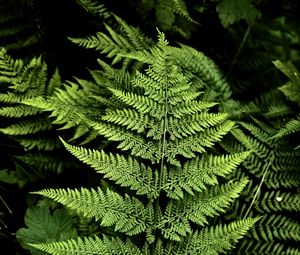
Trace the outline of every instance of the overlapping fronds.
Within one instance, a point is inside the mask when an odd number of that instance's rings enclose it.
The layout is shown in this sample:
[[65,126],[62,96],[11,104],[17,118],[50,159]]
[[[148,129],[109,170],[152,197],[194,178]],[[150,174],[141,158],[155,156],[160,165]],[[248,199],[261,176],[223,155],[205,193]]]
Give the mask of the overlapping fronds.
[[[32,106],[24,105],[23,100],[36,97],[37,96],[44,96],[48,93],[52,93],[47,87],[48,83],[47,74],[47,65],[39,58],[33,58],[29,64],[24,66],[21,60],[14,61],[6,54],[4,49],[2,49],[1,60],[1,69],[0,74],[2,78],[1,85],[3,91],[0,95],[0,101],[4,103],[0,110],[0,114],[5,118],[9,119],[7,127],[1,127],[1,132],[8,135],[16,137],[16,139],[21,139],[27,135],[40,134],[44,131],[48,131],[52,129],[52,127],[47,117],[37,108]],[[60,82],[56,79],[54,85],[52,79],[50,79],[49,83],[53,89],[60,86]],[[33,147],[29,143],[27,147]],[[40,144],[44,141],[40,140]]]
[[100,225],[108,227],[115,225],[115,231],[125,232],[128,235],[134,235],[146,230],[147,226],[148,218],[152,211],[150,207],[145,207],[138,199],[127,196],[123,197],[117,193],[109,190],[103,191],[99,188],[97,190],[93,189],[89,190],[84,188],[72,190],[71,189],[63,190],[65,189],[51,190],[44,190],[34,193],[37,194],[43,195],[63,204],[72,209],[76,209],[78,213],[82,214],[86,217],[95,217],[96,220],[101,220]]
[[[236,210],[242,210],[244,213],[254,215],[262,215],[263,217],[256,227],[252,231],[248,238],[243,240],[237,250],[241,254],[274,254],[293,254],[298,254],[299,250],[294,249],[299,241],[296,232],[300,225],[298,221],[288,212],[299,213],[300,209],[298,205],[300,197],[296,190],[300,183],[299,166],[299,152],[294,149],[296,141],[292,138],[287,136],[283,137],[275,137],[279,130],[269,124],[272,119],[267,119],[265,116],[263,122],[253,118],[251,122],[240,122],[240,126],[233,129],[232,134],[237,139],[238,143],[231,141],[225,146],[229,151],[234,152],[246,149],[253,151],[250,155],[243,163],[245,169],[244,175],[251,177],[252,188],[244,193],[242,200],[237,202]],[[290,240],[294,243],[284,245],[283,240]],[[252,243],[251,239],[256,239],[260,243]],[[250,208],[250,201],[253,201]],[[247,207],[251,209],[246,210]]]
[[[251,227],[254,224],[255,220],[251,220],[243,220],[223,226],[219,225],[214,228],[207,227],[200,231],[197,231],[189,235],[185,240],[183,244],[179,244],[175,242],[170,242],[163,244],[161,240],[158,241],[155,247],[153,254],[158,255],[170,254],[171,255],[196,254],[205,254],[216,255],[226,250],[231,249],[234,245]],[[77,254],[116,254],[149,255],[151,254],[148,246],[143,247],[142,251],[129,240],[122,241],[118,238],[110,238],[104,235],[102,239],[96,236],[94,237],[89,237],[74,239],[68,241],[38,244],[32,244],[32,246],[41,250],[55,255],[70,254],[76,253]]]
[[[233,123],[225,120],[227,114],[208,114],[208,109],[215,105],[215,103],[194,100],[199,97],[200,93],[195,91],[191,88],[191,84],[186,77],[181,74],[172,60],[172,49],[168,48],[162,36],[158,45],[150,49],[150,52],[144,51],[140,51],[126,56],[137,60],[141,62],[151,63],[150,68],[147,69],[145,73],[138,72],[132,82],[135,87],[145,90],[144,94],[123,91],[119,89],[111,88],[112,94],[126,106],[125,109],[112,109],[103,117],[104,123],[99,122],[93,124],[94,129],[111,140],[120,142],[118,148],[125,150],[131,150],[132,155],[140,156],[149,159],[154,162],[159,162],[161,157],[161,140],[165,135],[170,137],[168,143],[164,145],[164,156],[166,160],[176,165],[181,165],[175,156],[180,155],[190,158],[195,156],[194,152],[198,152],[203,153],[216,142],[232,128]],[[141,136],[141,132],[146,133],[146,137]]]
[[242,180],[237,183],[229,183],[222,185],[217,185],[212,188],[193,196],[194,195],[187,195],[182,198],[184,199],[176,200],[172,200],[167,204],[165,213],[159,222],[158,227],[162,232],[165,238],[177,241],[181,241],[181,236],[185,236],[193,231],[189,222],[189,221],[193,222],[201,226],[203,226],[208,223],[207,216],[213,217],[219,214],[219,212],[224,212],[224,208],[228,207],[230,203],[233,199],[238,197],[240,193],[247,183],[247,180]]
[[[228,225],[204,226],[210,223],[210,219],[226,211],[248,183],[247,178],[237,178],[231,181],[224,179],[234,172],[237,168],[249,155],[249,150],[243,150],[231,155],[215,155],[213,148],[234,126],[234,122],[227,120],[227,114],[210,112],[217,103],[201,100],[201,93],[195,89],[180,68],[172,47],[169,46],[163,34],[159,33],[157,44],[149,49],[121,55],[122,57],[132,59],[148,66],[144,71],[137,71],[133,78],[124,78],[124,69],[120,79],[115,76],[101,78],[101,72],[92,72],[97,81],[107,79],[106,87],[112,103],[99,119],[84,118],[87,124],[109,140],[119,143],[117,152],[111,153],[104,150],[95,150],[71,145],[62,140],[66,149],[83,162],[89,165],[110,182],[99,189],[45,189],[33,193],[42,195],[59,202],[87,218],[95,218],[100,225],[111,229],[116,236],[122,233],[140,246],[131,246],[131,242],[122,243],[123,250],[118,251],[114,250],[117,254],[130,253],[139,254],[154,254],[201,254],[205,251],[214,254],[233,248],[233,244],[239,240],[256,221],[251,218]],[[80,254],[84,252],[114,254],[106,246],[105,239],[116,249],[115,239],[108,239],[95,237],[54,243],[33,244],[36,248],[55,254],[68,253],[69,249]],[[97,95],[93,98],[102,100],[105,98]],[[124,89],[119,83],[125,84]],[[100,62],[102,66],[106,68],[104,63]]]
[[95,84],[84,80],[77,79],[78,84],[72,83],[71,82],[62,89],[57,89],[51,96],[46,98],[41,96],[39,96],[29,99],[23,101],[24,104],[40,109],[44,111],[51,112],[49,115],[52,124],[60,125],[59,130],[68,129],[75,129],[73,135],[69,139],[77,139],[85,136],[86,142],[89,136],[96,136],[91,130],[84,120],[83,115],[86,118],[93,119],[98,118],[101,114],[103,104],[94,98],[92,92],[96,93],[100,89]]
[[16,0],[10,1],[1,0],[0,5],[1,5],[0,12],[0,46],[4,47],[8,50],[13,49],[21,49],[30,47],[35,46],[41,42],[45,30],[41,14],[40,13],[40,2],[31,0],[23,1]]
[[[48,152],[57,149],[61,147],[52,124],[46,114],[42,112],[39,108],[32,105],[25,105],[23,100],[31,100],[37,97],[45,97],[51,95],[55,89],[61,86],[60,76],[56,70],[52,76],[48,77],[48,72],[47,65],[43,62],[41,58],[33,58],[28,64],[24,64],[22,60],[15,60],[10,57],[2,47],[0,55],[0,85],[1,89],[0,98],[1,106],[0,110],[1,124],[0,132],[5,135],[10,139],[17,141],[24,152],[30,150],[34,154],[40,155],[38,159],[31,154],[25,155],[17,160],[22,160],[23,171],[27,172],[29,167],[34,172],[47,172],[52,170],[52,172],[61,172],[63,165],[62,161],[57,161],[59,157],[53,158],[46,163],[41,159],[49,158]],[[21,168],[16,166],[16,171]]]
[[181,44],[179,49],[176,47],[172,48],[173,53],[175,57],[177,64],[185,74],[185,75],[193,84],[193,88],[201,90],[206,93],[202,96],[208,101],[212,101],[216,100],[222,104],[222,102],[229,99],[231,95],[231,92],[229,84],[226,80],[222,72],[211,59],[206,56],[202,53],[191,47]]
[[143,254],[138,247],[128,240],[124,242],[119,238],[110,238],[104,235],[102,239],[96,236],[94,237],[87,237],[69,240],[64,242],[58,242],[39,244],[32,244],[33,247],[37,248],[42,251],[47,252],[54,255],[64,255],[62,254],[69,255],[76,254],[80,255],[91,254],[107,254],[116,255],[114,254],[123,255],[141,255]]
[[184,254],[204,254],[217,255],[226,251],[233,248],[237,241],[242,238],[253,225],[256,221],[256,219],[248,219],[246,220],[242,220],[232,223],[228,225],[218,225],[212,228],[206,227],[201,230],[191,234],[186,237],[184,242],[179,244],[177,243],[172,243],[168,245],[166,249],[169,253],[164,254],[171,254],[175,255]]

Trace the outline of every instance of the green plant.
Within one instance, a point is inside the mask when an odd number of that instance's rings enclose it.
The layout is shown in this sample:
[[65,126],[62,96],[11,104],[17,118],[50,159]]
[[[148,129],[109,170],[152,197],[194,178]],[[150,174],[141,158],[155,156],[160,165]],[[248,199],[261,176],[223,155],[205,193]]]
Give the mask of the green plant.
[[60,77],[57,70],[48,79],[48,74],[47,65],[39,58],[33,58],[27,65],[20,59],[16,60],[12,59],[2,47],[0,54],[0,76],[1,74],[0,83],[1,88],[0,101],[3,105],[0,109],[0,115],[2,120],[0,132],[8,138],[6,147],[10,143],[18,149],[19,153],[10,158],[15,164],[9,163],[9,172],[2,170],[2,174],[16,178],[15,181],[19,183],[21,188],[28,180],[32,181],[37,179],[44,178],[51,172],[61,173],[65,165],[59,156],[53,152],[61,147],[57,140],[57,136],[53,127],[46,114],[42,113],[38,108],[26,105],[22,103],[23,100],[32,98],[39,95],[44,97],[51,94],[55,89],[61,85]]
[[300,210],[299,203],[299,193],[300,177],[299,172],[300,154],[297,148],[299,136],[297,127],[298,109],[286,99],[280,91],[281,89],[287,97],[295,99],[298,95],[296,87],[298,86],[297,70],[290,64],[284,64],[278,60],[273,63],[291,79],[286,85],[263,95],[259,98],[248,103],[229,101],[226,106],[233,106],[230,111],[233,119],[239,119],[237,126],[231,130],[232,137],[228,136],[222,144],[229,152],[234,153],[247,149],[254,152],[243,162],[244,168],[234,175],[250,178],[250,184],[248,188],[236,202],[229,217],[241,215],[263,216],[257,224],[241,242],[235,253],[240,254],[299,254],[299,222],[297,216]]
[[161,32],[158,43],[150,49],[137,52],[124,56],[149,64],[145,72],[137,72],[132,81],[132,93],[118,88],[108,87],[114,99],[120,102],[122,107],[110,107],[99,122],[87,120],[94,129],[109,140],[119,142],[118,149],[125,152],[112,153],[73,146],[63,142],[66,148],[82,161],[90,165],[106,179],[111,180],[105,189],[45,189],[35,193],[54,199],[88,218],[95,218],[101,226],[113,229],[111,236],[89,237],[80,237],[69,241],[31,244],[35,248],[54,254],[70,254],[75,251],[79,254],[93,253],[102,254],[204,254],[217,254],[232,247],[257,220],[250,218],[221,225],[215,223],[209,218],[225,211],[232,201],[237,198],[247,183],[246,179],[226,181],[222,178],[229,174],[248,156],[249,152],[227,155],[214,155],[212,147],[233,127],[234,123],[225,119],[228,115],[208,112],[216,103],[201,101],[201,93],[194,90],[184,74],[180,72],[174,61],[174,48],[169,46]]
[[1,15],[0,22],[0,47],[5,47],[7,50],[32,49],[41,43],[43,37],[45,32],[44,21],[42,20],[41,7],[39,2],[34,0],[12,0],[14,1],[1,0],[0,4],[1,6],[0,11]]

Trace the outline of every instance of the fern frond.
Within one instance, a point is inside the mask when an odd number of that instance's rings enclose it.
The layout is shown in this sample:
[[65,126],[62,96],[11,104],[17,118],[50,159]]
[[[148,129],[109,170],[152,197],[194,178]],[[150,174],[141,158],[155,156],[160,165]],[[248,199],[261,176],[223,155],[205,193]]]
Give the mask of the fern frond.
[[41,111],[37,108],[25,105],[16,105],[18,106],[4,107],[0,108],[0,116],[12,118],[18,118],[22,117],[31,116],[37,115]]
[[44,24],[40,11],[41,6],[35,3],[36,7],[32,2],[34,1],[11,1],[4,4],[2,0],[1,4],[0,15],[0,45],[5,47],[7,50],[16,49],[24,49],[28,47],[36,46],[41,41],[44,34]]
[[228,225],[218,225],[215,227],[206,227],[199,231],[197,231],[183,239],[182,244],[175,243],[171,243],[167,249],[171,252],[167,254],[175,255],[194,254],[204,254],[217,255],[224,252],[229,249],[232,249],[239,239],[241,239],[247,232],[255,223],[258,219],[245,219],[232,223]]
[[154,142],[148,141],[141,135],[137,135],[134,133],[129,131],[124,128],[119,128],[112,124],[106,123],[101,123],[91,123],[91,126],[100,134],[106,136],[109,140],[116,141],[122,141],[117,147],[123,150],[130,150],[131,148],[132,155],[137,156],[141,156],[141,157],[155,161],[157,161],[159,156],[157,149]]
[[19,123],[13,124],[5,128],[1,128],[0,131],[1,132],[8,135],[14,135],[12,136],[18,135],[22,135],[33,134],[42,131],[49,130],[52,128],[51,123],[49,123],[47,118],[41,117],[43,118],[38,118],[35,120],[27,121],[29,120],[20,121]]
[[[96,118],[100,115],[102,110],[102,106],[96,99],[92,97],[89,88],[85,88],[79,91],[78,85],[70,82],[70,86],[65,86],[65,89],[56,90],[54,94],[50,98],[39,97],[31,98],[23,101],[24,104],[29,105],[37,109],[39,108],[44,111],[48,111],[52,113],[48,116],[52,119],[52,124],[61,125],[60,129],[69,129],[75,127],[75,132],[74,136],[69,139],[77,139],[90,132],[91,130],[83,118],[89,118],[91,119]],[[76,104],[77,108],[73,109]],[[82,82],[79,80],[80,84]]]
[[77,3],[83,7],[86,11],[98,16],[102,17],[106,19],[111,15],[107,10],[105,6],[106,5],[100,4],[94,0],[76,0]]
[[15,60],[10,57],[7,53],[6,49],[3,47],[1,47],[0,52],[0,72],[1,76],[10,77],[14,77],[17,73],[21,71],[24,65],[23,61],[21,59]]
[[216,142],[220,141],[222,137],[230,131],[234,127],[234,122],[227,121],[227,122],[221,124],[216,127],[209,128],[204,131],[206,132],[199,133],[195,135],[192,135],[187,138],[176,140],[173,142],[169,142],[166,147],[166,156],[170,161],[176,165],[178,165],[178,161],[176,164],[176,155],[182,155],[187,158],[193,158],[197,155],[193,152],[203,153],[207,151],[207,148],[211,148]]
[[226,80],[223,74],[213,61],[201,52],[200,52],[193,48],[186,45],[180,44],[180,48],[176,47],[171,47],[172,54],[174,54],[174,59],[177,64],[185,74],[187,78],[193,81],[193,85],[196,89],[201,90],[205,90],[204,99],[207,101],[214,101],[216,100],[221,103],[224,101],[229,99],[231,95],[231,91],[229,83]]
[[292,119],[287,122],[284,126],[284,127],[279,130],[277,134],[272,137],[273,138],[279,138],[298,132],[300,132],[300,120],[299,115],[296,119]]
[[268,242],[272,242],[278,240],[286,241],[291,240],[300,241],[300,224],[296,221],[280,215],[269,215],[269,214],[260,219],[258,226],[254,227],[250,232],[257,241],[260,241],[261,238]]
[[71,209],[75,209],[78,213],[82,214],[86,217],[94,217],[101,220],[101,225],[109,227],[110,226],[115,225],[115,231],[125,232],[129,235],[134,235],[145,231],[147,224],[147,212],[145,207],[138,199],[127,196],[124,198],[119,194],[108,189],[104,192],[99,187],[97,190],[93,189],[89,190],[82,187],[80,190],[76,189],[73,190],[69,189],[66,190],[62,189],[47,189],[36,192],[33,193],[45,196],[63,204]]
[[125,157],[121,155],[115,154],[106,154],[104,151],[90,150],[80,147],[76,147],[68,144],[62,141],[65,147],[75,156],[83,162],[91,166],[99,173],[103,174],[105,178],[107,178],[114,181],[121,186],[125,187],[129,187],[133,190],[136,190],[137,194],[142,195],[146,195],[150,198],[154,197],[153,176],[153,170],[140,163],[134,159],[130,157]]
[[299,212],[300,210],[300,195],[298,194],[289,193],[277,191],[272,191],[270,192],[265,192],[259,200],[259,201],[256,206],[258,211],[265,212],[278,212],[282,211]]
[[[103,116],[93,117],[81,115],[83,122],[108,140],[117,142],[117,148],[126,153],[110,153],[103,150],[94,150],[63,143],[67,150],[83,162],[89,165],[109,181],[102,180],[102,184],[107,190],[97,189],[50,189],[34,192],[52,199],[88,218],[93,218],[114,235],[123,237],[137,235],[130,238],[141,250],[136,251],[144,255],[157,254],[163,255],[192,254],[205,254],[206,250],[213,254],[217,254],[233,247],[231,244],[237,241],[256,221],[249,219],[233,223],[229,226],[215,225],[221,218],[211,221],[211,226],[204,228],[210,218],[225,212],[241,193],[248,182],[242,175],[230,181],[225,180],[230,174],[234,174],[238,165],[252,156],[241,145],[238,153],[231,155],[220,155],[214,145],[233,129],[235,122],[227,120],[228,114],[217,113],[217,103],[204,99],[201,89],[192,86],[197,72],[192,70],[185,75],[185,69],[180,67],[173,51],[163,33],[159,32],[158,43],[148,49],[134,50],[130,49],[133,38],[129,39],[107,27],[111,37],[107,36],[107,43],[114,42],[116,45],[106,51],[110,56],[122,59],[127,63],[132,60],[147,68],[143,71],[138,71],[133,75],[128,75],[123,65],[122,72],[116,72],[103,62],[99,61],[103,71],[91,72],[96,84],[107,89],[103,94],[90,94],[93,98],[109,105]],[[64,253],[67,248],[77,249],[79,241],[70,240],[63,243],[41,244],[35,247],[54,253],[56,249]],[[129,32],[124,27],[124,33],[131,37],[135,35]],[[128,49],[115,50],[119,45]],[[88,245],[94,250],[94,243]],[[69,98],[76,97],[73,92]],[[85,244],[80,245],[80,251]],[[186,243],[192,244],[187,248]],[[63,119],[67,116],[62,113]],[[118,254],[118,250],[113,251]]]
[[300,254],[300,250],[298,248],[288,247],[284,245],[284,243],[275,242],[268,243],[260,240],[260,241],[246,239],[245,241],[243,240],[240,244],[241,247],[237,253],[238,254],[260,255],[262,254],[267,255],[298,255]]
[[158,226],[158,227],[162,232],[165,238],[172,240],[180,241],[182,236],[186,236],[188,232],[191,233],[191,227],[188,221],[191,221],[201,226],[208,224],[207,217],[212,217],[219,214],[219,212],[224,212],[224,208],[228,207],[235,197],[236,199],[239,194],[246,185],[248,181],[245,179],[235,183],[229,183],[214,187],[196,195],[185,195],[182,200],[171,200],[167,205],[166,210]]
[[121,33],[123,32],[126,36],[130,42],[134,47],[136,51],[138,50],[142,50],[149,47],[153,42],[151,38],[146,37],[142,32],[141,30],[135,27],[128,25],[126,22],[116,15],[114,15],[114,17],[119,25],[121,27],[119,28]]
[[62,173],[68,163],[63,161],[62,159],[57,156],[55,156],[39,153],[27,153],[26,155],[16,157],[19,159],[23,162],[28,166],[35,170],[33,171],[38,171],[41,173],[51,172],[55,171],[57,173]]
[[92,255],[92,254],[96,255],[100,254],[123,255],[142,255],[142,254],[138,247],[128,240],[124,242],[119,238],[110,238],[105,236],[104,235],[102,239],[96,236],[94,237],[87,237],[81,238],[80,236],[77,240],[73,239],[67,241],[57,242],[38,244],[29,244],[32,246],[42,251],[55,255],[73,255],[74,253],[80,255],[80,254],[84,255],[88,254]]
[[199,23],[195,21],[195,20],[191,18],[187,10],[187,8],[184,1],[182,0],[173,0],[173,3],[175,7],[175,12],[181,16],[185,18],[191,22],[196,23],[194,24],[199,24]]
[[115,98],[116,97],[120,100],[125,104],[131,106],[135,109],[143,114],[150,112],[155,115],[154,116],[158,118],[160,118],[163,116],[164,112],[161,106],[154,100],[150,98],[145,96],[139,95],[129,92],[124,92],[120,90],[112,89],[109,90],[114,94]]
[[[299,169],[292,170],[289,168],[297,168],[296,164],[291,166],[285,167],[280,168],[284,171],[280,172],[272,172],[268,174],[268,177],[265,182],[268,187],[275,189],[279,189],[283,187],[286,188],[294,188],[299,187],[300,183],[300,174],[298,170]],[[274,166],[273,169],[275,170]]]
[[44,134],[36,133],[36,134],[17,137],[13,138],[27,150],[31,150],[36,149],[39,151],[52,151],[56,149],[61,148],[61,146],[58,142],[58,141],[57,137],[47,137],[49,136],[48,134]]
[[116,31],[109,26],[110,25],[105,25],[107,32],[108,30],[109,36],[103,32],[98,32],[94,35],[83,38],[70,38],[71,41],[85,48],[92,48],[102,53],[107,54],[107,57],[113,58],[112,63],[113,64],[117,63],[123,59],[120,54],[125,54],[129,52],[134,52],[139,50],[143,50],[151,45],[152,41],[147,37],[138,29],[128,25],[121,19],[115,15],[114,16],[119,25],[119,31]]
[[183,190],[187,191],[189,194],[194,195],[194,192],[201,192],[207,189],[209,185],[214,185],[218,184],[217,176],[221,176],[224,177],[229,174],[243,161],[249,156],[249,152],[243,152],[230,155],[215,156],[209,155],[204,155],[200,158],[198,157],[187,162],[183,165],[182,169],[172,168],[169,171],[169,175],[167,180],[161,188],[166,191],[168,196],[175,199],[183,198]]

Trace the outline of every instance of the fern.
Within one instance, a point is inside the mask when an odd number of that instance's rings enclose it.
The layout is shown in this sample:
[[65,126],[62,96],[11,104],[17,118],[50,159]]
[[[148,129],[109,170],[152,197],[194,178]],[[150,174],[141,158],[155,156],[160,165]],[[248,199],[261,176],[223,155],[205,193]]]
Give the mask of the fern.
[[251,231],[254,238],[258,241],[260,241],[261,237],[264,241],[271,242],[277,240],[283,240],[281,241],[292,240],[298,241],[300,240],[299,231],[299,224],[295,221],[283,216],[277,216],[273,214],[274,215],[267,215],[263,217],[260,221],[260,227],[258,228],[253,228]]
[[[295,110],[294,106],[287,102],[282,93],[277,89],[264,94],[260,98],[250,102],[246,105],[239,102],[235,105],[232,116],[240,119],[239,126],[235,128],[231,131],[233,136],[237,139],[238,143],[228,139],[228,143],[223,143],[229,152],[237,152],[247,149],[253,152],[243,163],[245,169],[243,173],[238,175],[251,177],[251,187],[245,192],[243,201],[238,201],[233,211],[244,211],[244,215],[262,215],[263,217],[257,227],[253,228],[250,235],[242,241],[240,246],[235,253],[240,254],[299,254],[299,249],[296,248],[299,242],[297,232],[299,225],[297,218],[293,213],[298,213],[300,209],[298,206],[299,194],[297,190],[299,186],[300,181],[298,168],[299,164],[299,151],[294,149],[297,145],[298,119],[298,114]],[[291,80],[279,89],[291,100],[297,103],[298,70],[290,63],[285,64],[279,61],[274,61],[275,66],[287,76]],[[245,201],[253,201],[250,206],[245,204]],[[232,101],[228,105],[224,104],[225,108],[232,104]]]
[[93,0],[77,0],[78,4],[82,6],[86,11],[98,16],[102,17],[106,19],[111,15],[107,10],[105,6],[103,4],[99,4],[97,1]]
[[90,237],[80,238],[80,237],[76,240],[69,240],[64,242],[60,242],[44,244],[30,244],[34,247],[46,252],[57,255],[66,254],[75,254],[73,253],[80,254],[112,254],[129,255],[127,254],[135,255],[142,254],[140,250],[134,244],[129,241],[125,242],[118,238],[111,238],[104,236],[103,239],[96,237],[94,238]]
[[[289,81],[284,85],[279,88],[284,94],[290,100],[299,104],[300,102],[300,84],[299,73],[296,67],[291,63],[283,63],[278,60],[273,62],[275,66],[289,78]],[[283,127],[279,130],[277,134],[272,137],[274,138],[278,138],[297,133],[299,133],[300,129],[300,124],[299,119],[300,117],[298,112],[296,112],[294,117],[287,121]],[[296,147],[299,148],[299,145]]]
[[[0,101],[2,104],[0,110],[0,115],[3,121],[0,131],[3,134],[19,143],[24,151],[31,151],[35,154],[41,154],[46,153],[43,157],[47,157],[47,152],[61,147],[58,141],[55,137],[54,129],[46,114],[43,113],[36,107],[23,104],[23,100],[27,99],[31,99],[37,96],[44,97],[52,93],[54,89],[60,86],[60,78],[57,70],[53,76],[48,79],[47,65],[39,58],[34,58],[27,65],[21,60],[13,60],[7,53],[3,47],[0,54],[0,84],[1,88]],[[20,164],[16,164],[16,171],[28,172],[27,167],[34,169],[33,172],[44,172],[43,164],[32,157],[32,160],[28,159],[32,156],[27,156],[21,157],[17,160],[24,162]],[[57,170],[61,171],[64,164],[60,160],[52,163],[53,168],[47,167],[47,171],[57,172]],[[26,168],[22,170],[23,166]]]
[[45,32],[44,22],[41,17],[40,8],[41,10],[40,3],[37,1],[30,0],[24,1],[17,1],[19,0],[8,1],[2,0],[0,3],[1,7],[0,11],[1,15],[0,24],[0,46],[4,47],[8,50],[15,49],[20,49],[36,47],[41,42]]
[[[125,23],[122,19],[115,15],[114,17],[118,25],[118,31],[116,31],[109,26],[110,25],[105,25],[107,32],[108,30],[109,36],[103,32],[98,32],[94,35],[90,36],[86,38],[70,38],[71,41],[85,48],[92,48],[98,51],[98,52],[107,54],[107,57],[113,58],[112,63],[113,64],[117,63],[123,59],[117,54],[122,53],[124,54],[133,51],[141,50],[146,48],[152,44],[152,40],[145,36],[140,30]],[[125,67],[130,63],[123,63],[124,67]]]
[[[231,155],[213,155],[211,148],[226,134],[232,129],[234,123],[225,119],[228,115],[208,112],[216,103],[199,100],[200,93],[191,88],[191,84],[176,65],[176,51],[169,46],[163,34],[159,32],[158,43],[150,49],[128,54],[124,57],[137,60],[143,63],[150,63],[148,68],[143,72],[137,72],[133,79],[131,91],[127,91],[113,85],[107,87],[112,95],[111,99],[121,103],[121,108],[116,104],[108,109],[98,121],[84,118],[99,134],[119,143],[120,153],[108,153],[104,151],[88,149],[71,145],[63,141],[64,147],[79,159],[92,167],[105,178],[114,182],[105,189],[45,189],[33,193],[42,195],[61,203],[88,218],[94,218],[102,226],[112,229],[115,237],[123,233],[128,239],[122,239],[107,236],[90,238],[89,237],[61,242],[32,244],[35,248],[55,254],[61,254],[75,251],[79,254],[148,254],[152,251],[156,254],[202,254],[205,250],[214,255],[232,248],[232,244],[237,242],[255,222],[257,219],[248,219],[226,225],[212,225],[205,227],[210,222],[209,218],[214,217],[225,211],[239,195],[248,182],[245,178],[234,181],[218,183],[235,170],[240,163],[248,156],[249,151]],[[206,241],[215,238],[215,242],[211,244]]]
[[[245,169],[242,176],[252,176],[252,187],[245,193],[242,201],[237,202],[236,207],[232,210],[242,211],[246,214],[263,216],[261,222],[252,231],[250,236],[241,242],[241,245],[236,252],[242,254],[246,253],[263,254],[284,254],[283,251],[289,251],[286,254],[297,254],[298,251],[293,244],[285,244],[281,242],[288,239],[296,244],[299,238],[292,231],[299,228],[299,223],[295,218],[287,212],[293,212],[298,213],[300,209],[298,205],[299,195],[296,190],[300,182],[298,169],[299,161],[299,153],[293,149],[294,142],[291,137],[274,138],[278,131],[278,127],[268,125],[272,120],[264,117],[262,122],[253,117],[251,122],[240,122],[240,127],[232,130],[232,134],[239,142],[228,141],[227,145],[223,143],[230,152],[235,152],[242,151],[246,149],[251,150],[252,154],[243,162]],[[259,240],[259,243],[252,243],[252,239]],[[280,222],[280,228],[274,225]],[[254,201],[251,207],[249,201]],[[247,200],[248,204],[244,205]],[[245,208],[252,208],[247,210]]]
[[[69,82],[69,86],[66,85],[64,90],[56,90],[50,97],[46,98],[42,96],[36,97],[30,98],[32,99],[23,100],[24,104],[35,107],[35,109],[40,109],[46,111],[50,111],[51,113],[49,117],[52,119],[52,124],[60,125],[59,130],[67,129],[71,129],[75,127],[74,134],[70,139],[76,139],[80,138],[89,134],[92,135],[92,131],[87,125],[84,120],[81,116],[83,115],[92,119],[97,118],[102,109],[103,104],[102,104],[92,97],[91,91],[95,92],[100,90],[94,84],[85,82],[87,81],[77,79],[78,83],[83,87],[83,89],[79,89],[77,84]],[[75,111],[74,106],[78,106]]]

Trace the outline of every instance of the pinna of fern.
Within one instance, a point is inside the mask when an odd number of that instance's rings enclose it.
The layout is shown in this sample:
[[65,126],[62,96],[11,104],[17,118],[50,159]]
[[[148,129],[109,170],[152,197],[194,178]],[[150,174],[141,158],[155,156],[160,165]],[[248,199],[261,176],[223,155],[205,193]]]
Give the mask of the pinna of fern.
[[233,247],[236,242],[251,228],[257,219],[250,218],[232,222],[228,225],[214,225],[210,219],[225,211],[233,200],[237,198],[247,183],[247,179],[225,182],[220,180],[232,172],[250,153],[246,151],[228,155],[214,155],[210,149],[233,127],[233,122],[226,120],[226,114],[208,112],[216,103],[200,101],[199,97],[200,93],[193,90],[191,84],[175,64],[173,52],[163,34],[159,32],[158,43],[150,49],[126,55],[126,57],[149,63],[149,67],[143,72],[137,71],[132,83],[134,89],[130,92],[117,88],[109,88],[114,97],[123,103],[122,108],[113,107],[108,109],[99,121],[87,121],[101,135],[119,144],[115,153],[78,147],[62,141],[66,149],[79,159],[94,168],[103,178],[111,181],[116,190],[109,186],[105,189],[99,188],[89,189],[85,188],[75,189],[45,189],[33,193],[49,197],[88,218],[93,218],[101,225],[112,229],[115,236],[82,237],[62,242],[31,244],[35,248],[54,254],[126,254],[218,254]]

